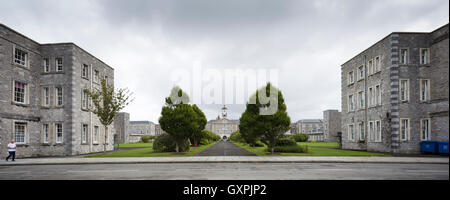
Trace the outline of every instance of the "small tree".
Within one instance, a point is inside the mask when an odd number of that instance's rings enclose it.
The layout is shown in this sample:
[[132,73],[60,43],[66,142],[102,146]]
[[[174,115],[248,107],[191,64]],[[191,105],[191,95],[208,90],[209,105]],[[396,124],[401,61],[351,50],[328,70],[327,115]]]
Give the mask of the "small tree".
[[107,84],[105,79],[101,78],[101,86],[100,90],[94,89],[95,90],[84,89],[84,92],[86,92],[92,101],[93,107],[89,105],[89,111],[90,111],[97,115],[100,121],[104,127],[105,131],[104,152],[106,152],[107,139],[107,128],[113,121],[118,112],[119,112],[133,100],[130,100],[131,94],[128,89],[121,89],[115,90],[113,86]]
[[196,107],[198,106],[194,104],[192,107],[197,116],[197,124],[198,124],[197,128],[192,134],[191,139],[194,145],[198,144],[204,135],[202,132],[204,129],[207,123],[207,121],[206,117],[200,108]]

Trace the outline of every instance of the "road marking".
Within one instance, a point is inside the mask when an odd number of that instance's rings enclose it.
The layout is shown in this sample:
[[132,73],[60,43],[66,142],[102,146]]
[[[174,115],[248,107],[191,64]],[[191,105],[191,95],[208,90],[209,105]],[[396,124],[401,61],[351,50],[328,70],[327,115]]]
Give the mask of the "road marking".
[[69,170],[71,171],[67,171],[65,172],[74,173],[84,173],[88,172],[93,173],[99,173],[104,172],[102,173],[117,172],[136,172],[140,170],[95,170],[81,171],[77,171]]

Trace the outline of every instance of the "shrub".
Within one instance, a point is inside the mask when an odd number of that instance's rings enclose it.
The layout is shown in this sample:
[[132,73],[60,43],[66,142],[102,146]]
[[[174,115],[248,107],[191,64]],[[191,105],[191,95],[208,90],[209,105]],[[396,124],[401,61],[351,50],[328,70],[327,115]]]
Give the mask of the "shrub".
[[234,142],[244,143],[245,141],[242,137],[239,131],[237,131],[233,133],[230,135],[230,140]]
[[289,137],[295,140],[297,142],[304,142],[308,141],[309,137],[309,135],[301,133],[296,133],[298,134],[295,134]]
[[150,139],[150,137],[148,136],[142,136],[141,138],[141,142],[145,143],[149,143]]
[[316,143],[318,141],[314,140],[311,140],[311,143]]
[[[156,138],[153,145],[153,150],[156,152],[175,152],[176,150],[176,144],[174,140],[169,134],[165,133],[163,133]],[[190,147],[190,142],[189,140],[185,140],[181,145],[179,148],[180,153],[181,152],[185,152],[189,151]]]
[[[291,145],[289,146],[278,146],[274,147],[274,152],[283,153],[307,153],[307,146]],[[270,149],[266,149],[266,151],[270,152]]]
[[292,146],[296,145],[296,141],[288,138],[281,138],[277,140],[275,144],[275,146]]
[[263,143],[260,141],[256,141],[254,145],[254,147],[264,147],[264,143]]
[[202,145],[206,145],[210,143],[208,139],[206,138],[202,138],[199,144]]

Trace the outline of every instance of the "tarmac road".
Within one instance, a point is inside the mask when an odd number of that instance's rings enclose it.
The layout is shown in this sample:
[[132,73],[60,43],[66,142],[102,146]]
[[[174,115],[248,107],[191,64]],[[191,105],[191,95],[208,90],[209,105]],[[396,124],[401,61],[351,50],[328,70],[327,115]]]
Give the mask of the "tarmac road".
[[197,154],[196,156],[256,156],[256,154],[251,153],[246,150],[241,148],[230,142],[226,141],[219,141],[219,142]]

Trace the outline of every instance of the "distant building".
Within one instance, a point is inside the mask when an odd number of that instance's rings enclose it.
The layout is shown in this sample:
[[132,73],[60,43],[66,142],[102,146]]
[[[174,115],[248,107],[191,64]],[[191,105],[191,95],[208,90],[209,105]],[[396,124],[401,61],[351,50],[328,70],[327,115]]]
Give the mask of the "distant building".
[[430,140],[449,141],[449,24],[429,33],[401,32],[392,33],[346,62],[341,66],[342,118],[343,148],[372,151],[399,153],[420,153],[420,142]]
[[115,143],[121,144],[124,143],[128,143],[129,139],[130,129],[130,117],[129,113],[123,112],[121,112],[117,114],[114,120],[115,134]]
[[337,142],[338,140],[338,133],[341,132],[341,114],[342,113],[337,110],[327,110],[323,112],[323,123],[324,137],[324,141],[329,142]]
[[155,135],[158,136],[164,133],[165,133],[165,131],[161,129],[161,128],[159,124],[156,124],[155,127]]
[[130,127],[129,131],[130,131],[129,135],[129,139],[128,142],[130,143],[137,142],[141,141],[141,137],[144,136],[156,135],[155,130],[155,125],[153,122],[147,121],[130,121],[129,127]]
[[21,157],[77,155],[103,151],[106,143],[106,150],[113,150],[114,126],[111,125],[105,128],[100,122],[97,116],[88,110],[91,103],[84,89],[100,89],[100,78],[105,78],[110,86],[114,84],[114,69],[88,52],[73,43],[63,43],[41,44],[0,23],[0,155],[4,155],[8,152],[5,146],[13,138],[17,145],[17,156]]
[[217,134],[222,138],[224,139],[228,139],[230,137],[231,133],[235,132],[239,130],[239,120],[231,120],[227,118],[227,110],[228,108],[224,105],[222,109],[222,111],[221,118],[219,115],[216,120],[212,120],[208,121],[208,122],[205,129]]
[[296,122],[296,130],[301,133],[303,133],[309,135],[309,141],[313,140],[318,141],[324,141],[323,121],[322,119],[304,119]]

